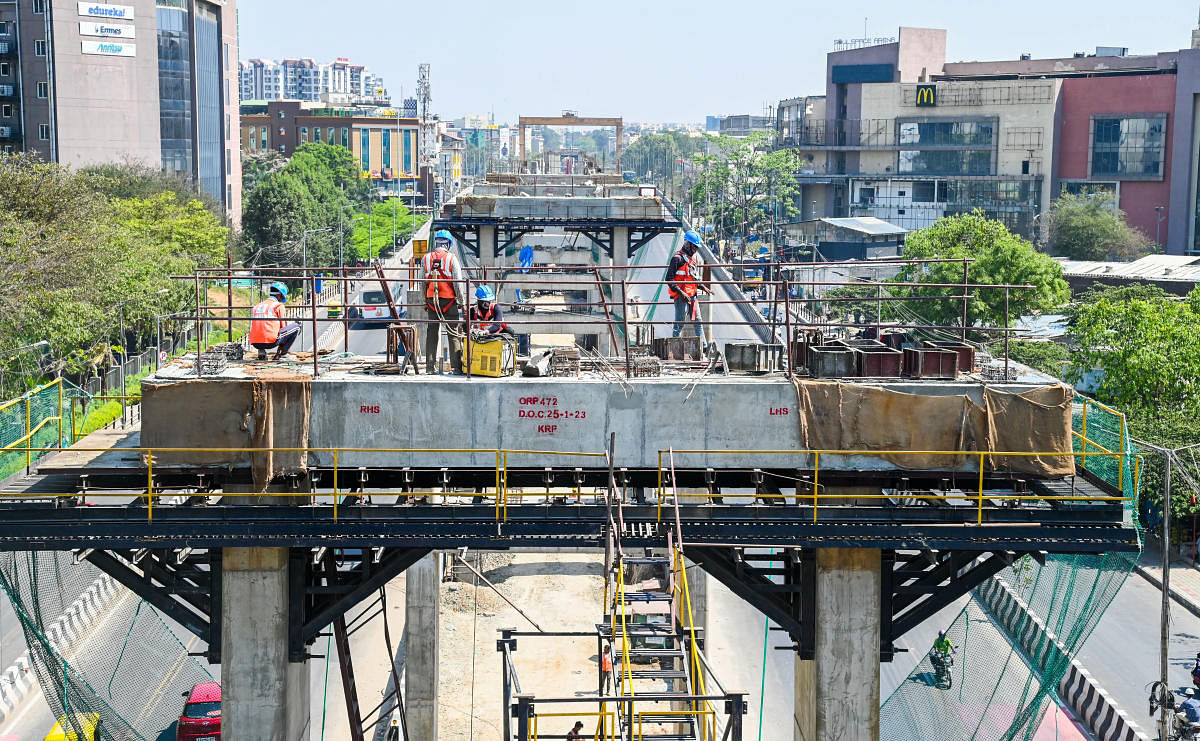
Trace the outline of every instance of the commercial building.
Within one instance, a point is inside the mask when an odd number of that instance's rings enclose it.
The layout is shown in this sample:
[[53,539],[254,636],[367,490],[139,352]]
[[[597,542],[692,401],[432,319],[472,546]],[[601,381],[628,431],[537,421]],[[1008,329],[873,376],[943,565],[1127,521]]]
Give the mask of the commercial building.
[[784,99],[777,107],[777,145],[798,149],[803,164],[797,177],[802,186],[799,204],[803,218],[873,216],[910,229],[925,227],[941,216],[979,209],[1030,239],[1045,238],[1040,217],[1062,192],[1107,192],[1147,238],[1178,254],[1200,252],[1197,180],[1200,175],[1200,129],[1195,125],[1200,102],[1200,48],[1131,57],[1123,47],[1098,47],[1093,55],[1078,53],[1066,58],[947,63],[945,30],[901,28],[896,41],[844,49],[827,54],[826,95]]
[[773,123],[770,117],[743,114],[725,116],[719,123],[718,134],[740,138],[748,137],[751,133],[771,131]]
[[419,119],[399,117],[394,109],[356,109],[324,107],[318,103],[290,101],[249,102],[243,106],[240,133],[242,151],[249,155],[273,150],[288,157],[301,145],[310,141],[343,146],[352,152],[364,175],[379,189],[414,200],[418,195],[419,141]]
[[241,221],[241,165],[233,135],[238,111],[236,64],[238,54],[235,0],[217,3],[204,0],[127,0],[122,5],[71,0],[23,0],[0,3],[0,147],[7,152],[36,152],[45,159],[73,166],[132,160],[195,180],[206,193],[223,204],[231,222]]
[[320,64],[309,58],[291,58],[278,61],[254,59],[238,63],[242,100],[298,100],[345,105],[370,104],[389,105],[390,98],[383,78],[374,74],[364,65],[352,64],[347,58],[341,57],[330,63]]
[[802,259],[798,250],[802,245],[806,253],[808,247],[816,247],[818,259],[829,261],[886,259],[899,257],[907,230],[873,217],[824,218],[781,225],[788,251],[794,253],[788,255],[788,259]]

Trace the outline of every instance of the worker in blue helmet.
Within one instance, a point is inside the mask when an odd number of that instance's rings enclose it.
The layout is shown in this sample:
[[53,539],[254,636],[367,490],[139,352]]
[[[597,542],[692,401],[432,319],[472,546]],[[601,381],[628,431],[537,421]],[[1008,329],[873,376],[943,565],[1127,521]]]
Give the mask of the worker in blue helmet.
[[286,318],[285,304],[288,296],[287,286],[279,281],[270,286],[267,298],[252,307],[249,343],[258,350],[258,360],[268,360],[268,349],[276,348],[275,359],[280,359],[287,354],[292,345],[299,336],[301,329],[299,324],[294,322],[284,325]]
[[698,253],[701,242],[701,236],[695,230],[686,230],[681,247],[672,257],[668,267],[666,277],[668,292],[674,303],[675,314],[672,332],[672,337],[680,337],[686,324],[692,324],[703,351],[707,350],[707,343],[701,322],[697,298],[697,292],[711,293],[710,289],[700,282],[696,273],[699,266]]
[[451,251],[453,239],[450,233],[443,229],[434,233],[434,247],[422,257],[421,263],[425,289],[425,317],[427,322],[425,336],[426,373],[432,374],[437,364],[439,335],[441,329],[445,328],[450,354],[451,368],[454,373],[462,373],[462,352],[459,337],[461,330],[462,304],[465,299],[459,294],[463,289],[463,278],[459,258]]
[[503,311],[497,302],[494,291],[486,285],[481,285],[474,291],[475,301],[471,308],[469,318],[472,335],[482,334],[491,335],[502,333],[513,334],[503,319]]

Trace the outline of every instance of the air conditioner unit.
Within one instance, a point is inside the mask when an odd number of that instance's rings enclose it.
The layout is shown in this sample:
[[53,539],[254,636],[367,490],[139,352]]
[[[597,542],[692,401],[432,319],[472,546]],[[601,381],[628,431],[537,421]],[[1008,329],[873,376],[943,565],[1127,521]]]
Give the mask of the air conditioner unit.
[[0,54],[8,54],[10,50],[10,46],[8,42],[0,42]]
[[11,97],[14,93],[14,89],[12,85],[0,85],[0,96],[6,96]]
[[4,127],[0,126],[0,138],[10,138],[12,131],[11,127]]

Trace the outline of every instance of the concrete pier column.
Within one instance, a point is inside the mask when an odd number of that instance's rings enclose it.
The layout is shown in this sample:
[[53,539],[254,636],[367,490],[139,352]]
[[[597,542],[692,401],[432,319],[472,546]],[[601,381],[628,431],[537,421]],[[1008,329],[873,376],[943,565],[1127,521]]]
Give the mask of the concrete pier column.
[[879,592],[881,585],[881,555],[879,550],[823,548],[816,551],[815,638],[815,661],[795,661],[795,740],[802,741],[877,741],[879,737]]
[[438,739],[438,701],[440,633],[439,616],[440,577],[439,554],[431,553],[406,570],[405,668],[406,716],[409,735],[415,739]]
[[[614,319],[623,323],[617,329],[618,347],[614,348],[611,354],[624,354],[624,339],[622,334],[626,320],[624,313],[627,303],[620,281],[633,279],[626,268],[608,271],[608,279],[615,281],[608,294],[610,302],[610,311]],[[629,252],[630,236],[628,227],[617,226],[613,228],[612,249],[613,247],[612,263],[614,267],[623,268],[629,265]]]
[[288,663],[288,572],[289,552],[287,548],[225,548],[222,553],[221,630],[222,642],[223,736],[232,739],[261,739],[275,741],[305,741],[309,740],[310,702],[309,669],[308,663]]

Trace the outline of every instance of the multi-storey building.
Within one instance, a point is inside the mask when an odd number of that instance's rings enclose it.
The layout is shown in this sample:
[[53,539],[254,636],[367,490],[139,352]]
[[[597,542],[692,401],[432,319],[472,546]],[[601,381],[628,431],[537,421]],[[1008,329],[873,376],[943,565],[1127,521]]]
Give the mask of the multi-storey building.
[[374,104],[386,105],[390,100],[383,78],[371,73],[367,67],[351,63],[347,58],[339,58],[329,64],[320,64],[309,58],[297,58],[278,61],[254,59],[238,63],[242,100],[297,100],[345,105]]
[[921,228],[942,216],[979,209],[1029,238],[1043,237],[1039,217],[1063,191],[1108,191],[1133,225],[1174,253],[1200,251],[1196,181],[1200,171],[1200,144],[1195,123],[1200,90],[1200,48],[1131,57],[1126,49],[1101,47],[1094,54],[1055,59],[946,63],[944,30],[901,28],[897,41],[828,53],[825,95],[781,100],[776,119],[777,146],[796,147],[805,163],[798,175],[804,218],[872,216],[909,228]]
[[239,151],[233,138],[238,112],[236,3],[232,0],[124,0],[125,4],[68,0],[23,0],[0,2],[0,149],[11,152],[36,152],[46,160],[80,166],[131,159],[196,181],[205,192],[224,205],[229,220],[239,222],[241,211],[241,171]]
[[377,188],[406,197],[415,197],[419,191],[419,120],[412,118],[398,117],[395,110],[366,111],[359,109],[331,108],[309,102],[284,100],[244,105],[241,118],[241,145],[244,153],[251,155],[272,150],[290,158],[298,146],[308,142],[321,142],[348,148],[359,163],[363,174]]

